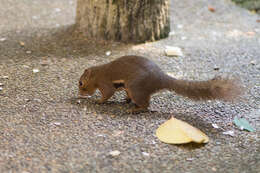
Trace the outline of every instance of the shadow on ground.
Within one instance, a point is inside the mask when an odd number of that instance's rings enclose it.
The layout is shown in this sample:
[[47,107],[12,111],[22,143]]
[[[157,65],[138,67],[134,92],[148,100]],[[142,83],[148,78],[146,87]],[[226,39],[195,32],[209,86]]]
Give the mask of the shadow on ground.
[[4,42],[6,43],[1,46],[2,49],[17,49],[16,54],[18,50],[19,54],[29,54],[33,51],[34,55],[39,57],[46,56],[51,56],[60,57],[64,58],[73,56],[77,57],[92,56],[90,55],[97,56],[100,54],[105,54],[104,50],[111,50],[115,51],[129,48],[132,45],[123,43],[101,40],[89,39],[85,37],[81,34],[77,32],[74,25],[68,25],[70,26],[65,26],[53,29],[41,28],[36,31],[32,28],[28,28],[27,30],[22,30],[17,33],[17,31],[12,31],[8,32],[9,36],[14,39],[9,39]]

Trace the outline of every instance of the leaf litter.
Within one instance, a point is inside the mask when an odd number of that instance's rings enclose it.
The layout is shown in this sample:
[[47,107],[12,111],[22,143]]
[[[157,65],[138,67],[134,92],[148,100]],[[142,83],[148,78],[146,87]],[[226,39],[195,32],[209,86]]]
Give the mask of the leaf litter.
[[209,140],[208,136],[198,129],[185,122],[172,117],[171,119],[167,121],[160,125],[158,129],[156,131],[156,136],[163,142],[171,144],[183,144],[192,142],[199,143],[207,143],[210,141]]
[[234,124],[242,130],[246,130],[250,132],[254,132],[255,130],[249,123],[245,118],[241,118],[235,117],[233,123],[234,121]]

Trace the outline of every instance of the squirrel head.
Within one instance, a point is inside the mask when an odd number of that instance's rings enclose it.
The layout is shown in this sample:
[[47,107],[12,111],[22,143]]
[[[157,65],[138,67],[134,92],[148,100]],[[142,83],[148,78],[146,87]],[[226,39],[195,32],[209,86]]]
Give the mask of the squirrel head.
[[93,95],[97,88],[96,83],[95,85],[95,80],[93,72],[91,68],[87,69],[86,69],[80,78],[79,83],[79,96],[88,96]]

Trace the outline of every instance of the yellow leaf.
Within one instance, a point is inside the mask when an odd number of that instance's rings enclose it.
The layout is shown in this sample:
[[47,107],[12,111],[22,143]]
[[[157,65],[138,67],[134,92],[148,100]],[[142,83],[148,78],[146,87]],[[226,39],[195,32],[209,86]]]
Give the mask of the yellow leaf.
[[196,128],[183,121],[179,120],[175,118],[171,118],[171,119],[162,124],[156,131],[156,136],[163,142],[173,144],[182,144],[191,142],[202,143],[208,143],[209,139],[203,132]]

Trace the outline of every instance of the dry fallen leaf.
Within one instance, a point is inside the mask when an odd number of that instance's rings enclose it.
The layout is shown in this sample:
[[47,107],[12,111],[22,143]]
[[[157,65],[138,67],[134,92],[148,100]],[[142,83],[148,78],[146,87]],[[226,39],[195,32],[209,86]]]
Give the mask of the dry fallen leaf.
[[255,32],[249,31],[250,32],[246,32],[246,35],[250,36],[254,36],[255,34]]
[[212,12],[215,12],[215,8],[211,7],[213,6],[208,6],[208,10]]
[[246,130],[250,132],[254,132],[255,130],[254,129],[245,118],[239,118],[235,117],[233,123],[234,121],[234,124],[242,130]]
[[191,142],[202,143],[208,143],[209,139],[203,132],[196,128],[183,121],[179,120],[175,118],[171,118],[171,119],[162,124],[156,131],[156,136],[163,142],[173,144],[182,144]]
[[21,46],[25,46],[25,43],[21,41],[20,40],[20,44]]

